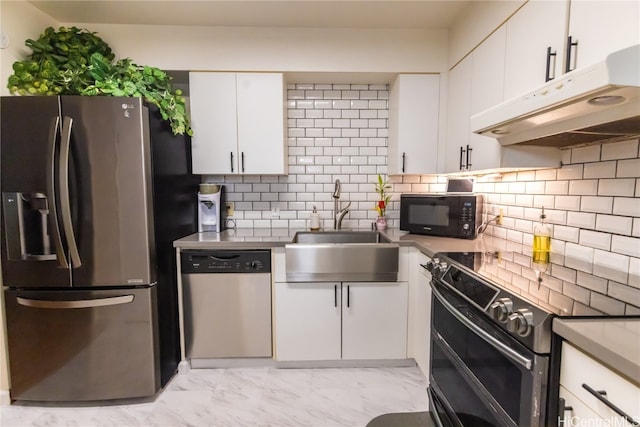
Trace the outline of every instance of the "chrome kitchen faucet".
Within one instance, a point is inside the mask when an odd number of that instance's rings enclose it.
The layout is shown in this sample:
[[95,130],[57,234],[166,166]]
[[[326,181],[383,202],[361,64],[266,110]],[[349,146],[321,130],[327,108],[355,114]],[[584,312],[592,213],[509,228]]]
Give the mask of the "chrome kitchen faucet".
[[352,202],[349,202],[346,207],[340,209],[340,201],[339,203],[341,188],[341,184],[339,179],[335,179],[335,185],[333,194],[334,202],[334,224],[333,228],[336,230],[340,230],[341,228],[342,221],[344,217],[349,211],[348,209]]

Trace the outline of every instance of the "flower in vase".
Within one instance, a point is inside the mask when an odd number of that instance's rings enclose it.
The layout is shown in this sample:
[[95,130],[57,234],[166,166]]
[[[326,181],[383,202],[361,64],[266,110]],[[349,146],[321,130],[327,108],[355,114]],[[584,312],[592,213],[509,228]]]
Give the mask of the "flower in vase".
[[379,173],[377,177],[377,181],[375,184],[375,190],[379,196],[379,200],[376,202],[375,209],[378,213],[378,217],[385,217],[386,207],[388,206],[391,196],[386,193],[387,190],[391,189],[391,185],[387,180],[383,180],[382,176]]

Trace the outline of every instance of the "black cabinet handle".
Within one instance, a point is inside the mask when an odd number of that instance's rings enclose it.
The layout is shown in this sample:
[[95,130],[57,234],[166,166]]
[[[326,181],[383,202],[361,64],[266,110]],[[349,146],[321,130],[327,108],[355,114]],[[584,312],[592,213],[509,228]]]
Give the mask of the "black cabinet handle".
[[574,58],[574,65],[578,64],[577,63],[577,51],[578,41],[573,41],[572,36],[568,36],[567,44],[566,49],[566,57],[565,72],[569,72],[576,68],[571,68],[571,64],[572,52],[575,46],[576,50]]
[[597,391],[583,382],[582,387],[599,400],[619,415],[626,421],[632,425],[636,426],[640,426],[640,423],[627,414],[622,410],[615,405],[606,398],[606,391]]
[[334,285],[334,307],[337,307],[338,305],[337,287],[337,285]]
[[348,284],[347,289],[347,306],[349,309],[350,305],[350,287]]
[[468,145],[466,147],[466,169],[470,169],[471,165],[472,167],[471,160],[471,153],[473,149]]
[[402,157],[402,173],[405,173],[405,166],[406,154],[407,153],[403,152]]
[[564,398],[560,398],[559,401],[558,408],[559,426],[564,426],[566,421],[564,413],[567,411],[571,411],[574,409],[570,406],[566,406],[566,402]]
[[463,146],[460,146],[460,155],[459,166],[459,170],[463,170],[464,169],[463,158],[465,151]]
[[230,158],[231,172],[234,172],[234,167],[233,156],[233,152],[230,152]]
[[[545,83],[555,78],[555,63],[557,55],[557,52],[552,52],[551,50],[551,46],[547,47],[546,66]],[[551,57],[553,57],[554,66],[553,69],[554,70],[553,77],[551,74]]]
[[241,170],[244,174],[245,170],[245,157],[244,152],[241,152]]

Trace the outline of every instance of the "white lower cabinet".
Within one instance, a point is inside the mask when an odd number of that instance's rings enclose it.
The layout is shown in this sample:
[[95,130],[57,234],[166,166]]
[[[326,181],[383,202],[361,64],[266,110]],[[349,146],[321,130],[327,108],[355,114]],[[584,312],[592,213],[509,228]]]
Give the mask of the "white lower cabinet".
[[274,300],[275,308],[275,343],[276,361],[292,361],[356,359],[403,359],[407,357],[407,322],[408,286],[407,282],[318,282],[314,283],[276,283]]
[[431,308],[431,290],[430,286],[431,274],[423,267],[431,259],[414,248],[411,250],[409,289],[408,334],[409,340],[407,348],[408,357],[413,357],[427,380],[429,377],[430,354]]
[[342,288],[342,359],[403,359],[407,357],[407,314],[408,286],[407,282],[344,282]]
[[[565,409],[560,416],[560,426],[601,425],[632,426],[630,422],[624,420],[622,416],[612,409],[612,405],[618,408],[629,416],[633,420],[640,421],[640,386],[629,381],[598,361],[566,342],[563,341],[561,353],[560,384],[560,398],[564,399]],[[609,404],[598,398],[596,394],[605,399]]]

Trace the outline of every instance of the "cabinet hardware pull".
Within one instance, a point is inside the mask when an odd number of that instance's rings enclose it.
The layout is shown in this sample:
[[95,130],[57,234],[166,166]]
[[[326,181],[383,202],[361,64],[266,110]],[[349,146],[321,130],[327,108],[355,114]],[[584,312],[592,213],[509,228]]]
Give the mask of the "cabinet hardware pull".
[[244,152],[241,152],[241,170],[244,174],[245,170],[245,157]]
[[407,153],[403,152],[402,157],[402,173],[405,173],[405,164],[406,154]]
[[233,155],[233,152],[230,152],[230,160],[231,172],[234,172]]
[[337,289],[337,285],[334,285],[334,307],[337,307],[338,305]]
[[578,64],[577,63],[577,53],[578,41],[574,41],[572,40],[572,36],[568,36],[566,51],[566,57],[565,72],[569,72],[575,69],[575,65],[573,69],[571,67],[571,63],[572,51],[575,46],[576,49],[574,57],[574,65]]
[[[551,46],[547,47],[546,66],[545,83],[550,81],[551,80],[555,79],[555,65],[557,54],[557,52],[552,52],[551,50]],[[553,77],[551,74],[551,57],[553,57],[554,66],[553,69],[554,70]]]
[[459,170],[463,170],[464,167],[463,162],[463,157],[465,153],[464,147],[462,146],[460,146],[460,155],[459,166]]
[[466,147],[466,168],[467,170],[471,168],[472,164],[471,163],[471,153],[473,149],[468,145]]
[[573,411],[573,408],[570,406],[566,406],[566,402],[564,398],[559,398],[558,411],[559,425],[565,425],[566,420],[565,417],[564,413],[568,411]]
[[626,421],[632,425],[636,426],[640,426],[640,423],[627,414],[622,410],[615,405],[606,398],[606,391],[597,391],[592,388],[583,382],[582,387],[599,400],[619,415]]
[[347,289],[347,308],[351,307],[350,306],[350,287],[348,284]]

